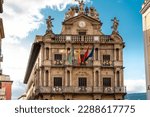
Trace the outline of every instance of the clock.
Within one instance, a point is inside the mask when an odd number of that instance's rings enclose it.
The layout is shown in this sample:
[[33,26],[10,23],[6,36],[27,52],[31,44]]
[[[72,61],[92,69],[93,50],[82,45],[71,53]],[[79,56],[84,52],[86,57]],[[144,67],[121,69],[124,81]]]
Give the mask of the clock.
[[79,23],[79,27],[84,28],[86,25],[87,24],[83,21],[80,21]]

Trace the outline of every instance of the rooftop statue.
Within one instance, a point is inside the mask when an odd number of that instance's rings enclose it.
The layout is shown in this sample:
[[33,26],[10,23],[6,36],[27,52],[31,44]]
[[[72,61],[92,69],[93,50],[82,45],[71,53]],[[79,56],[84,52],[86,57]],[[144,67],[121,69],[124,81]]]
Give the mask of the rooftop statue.
[[94,7],[88,7],[90,8],[86,7],[84,9],[84,5],[85,5],[83,0],[74,0],[78,2],[79,6],[76,6],[69,8],[65,15],[65,20],[66,20],[73,17],[77,16],[81,14],[84,14],[93,18],[99,20],[99,15]]
[[115,18],[110,21],[113,21],[113,26],[111,27],[113,30],[113,32],[118,33],[118,31],[119,19],[118,21],[116,17],[113,17]]
[[80,12],[84,12],[84,2],[85,1],[81,0],[82,1],[78,0],[79,2],[79,6]]
[[48,19],[46,19],[47,28],[47,32],[52,31],[52,26],[53,28],[52,21],[53,20],[55,19],[50,17],[52,16],[48,16]]

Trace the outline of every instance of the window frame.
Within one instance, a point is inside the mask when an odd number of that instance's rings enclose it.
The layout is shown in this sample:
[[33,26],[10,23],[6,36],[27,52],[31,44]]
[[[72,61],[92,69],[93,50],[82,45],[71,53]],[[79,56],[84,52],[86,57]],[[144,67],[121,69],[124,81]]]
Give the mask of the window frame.
[[87,78],[85,77],[79,77],[78,80],[78,87],[87,87]]
[[[112,77],[103,77],[103,87],[111,87],[111,82],[112,84],[111,78]],[[106,79],[107,81],[105,81]],[[109,80],[110,81],[108,81],[108,80]]]
[[[63,83],[63,80],[62,77],[55,77],[53,78],[54,81],[53,82],[54,87],[62,87],[64,85],[62,84]],[[59,80],[60,80],[60,81]],[[58,81],[59,81],[59,82]],[[56,83],[57,82],[57,83]]]

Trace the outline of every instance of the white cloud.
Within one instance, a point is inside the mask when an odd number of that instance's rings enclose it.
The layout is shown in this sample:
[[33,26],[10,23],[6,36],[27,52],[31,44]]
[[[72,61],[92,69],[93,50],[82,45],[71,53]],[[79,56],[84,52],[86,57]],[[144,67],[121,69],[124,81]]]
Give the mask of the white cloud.
[[137,93],[146,92],[146,81],[144,79],[141,79],[137,80],[125,80],[125,85],[127,88],[127,92],[130,93]]
[[29,32],[33,31],[34,29],[38,29],[41,23],[42,24],[44,21],[44,17],[40,12],[40,10],[44,8],[49,7],[53,9],[61,10],[65,9],[68,4],[72,4],[75,3],[74,0],[24,0],[26,1],[20,0],[8,0],[4,2],[4,12],[2,16],[4,20],[4,25],[6,36],[7,37],[23,39],[24,38],[29,34]]
[[16,99],[24,93],[26,88],[25,89],[25,85],[23,85],[23,80],[27,64],[27,62],[29,54],[29,48],[26,48],[26,49],[17,43],[18,44],[12,43],[7,43],[4,38],[3,43],[4,41],[3,46],[4,60],[2,64],[3,72],[3,74],[10,75],[10,79],[13,81],[12,90],[12,99]]
[[[23,82],[23,80],[26,68],[29,55],[29,52],[30,48],[27,48],[22,45],[22,41],[28,36],[30,32],[34,31],[35,29],[39,29],[40,25],[44,22],[44,18],[43,14],[41,14],[40,10],[49,7],[53,9],[61,11],[66,8],[67,4],[73,4],[77,3],[73,0],[24,0],[7,0],[5,1],[4,2],[4,12],[2,15],[4,25],[5,35],[5,39],[3,39],[3,49],[4,61],[2,65],[3,69],[3,73],[6,74],[10,75],[10,79],[14,81],[13,86],[13,99],[19,98],[18,97],[23,94],[25,87],[22,82]],[[84,0],[89,2],[91,0]]]

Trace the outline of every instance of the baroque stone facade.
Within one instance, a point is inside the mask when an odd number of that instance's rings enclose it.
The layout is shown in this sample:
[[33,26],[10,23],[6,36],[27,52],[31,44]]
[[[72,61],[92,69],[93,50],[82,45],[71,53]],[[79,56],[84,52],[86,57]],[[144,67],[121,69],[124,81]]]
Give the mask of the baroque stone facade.
[[119,20],[118,22],[117,18],[112,19],[113,24],[112,27],[112,35],[105,35],[101,32],[101,28],[102,24],[99,18],[99,15],[94,7],[87,8],[89,7],[84,8],[84,4],[82,0],[78,6],[74,6],[70,8],[66,14],[65,19],[62,24],[62,30],[61,34],[54,34],[52,30],[52,22],[53,18],[49,17],[46,22],[47,26],[46,34],[42,36],[37,34],[35,41],[32,45],[31,51],[24,80],[24,83],[27,84],[26,99],[34,99],[57,100],[96,100],[107,99],[111,100],[118,99],[123,99],[126,93],[126,89],[124,86],[124,80],[123,53],[124,43],[122,37],[119,35],[118,30]]
[[147,95],[147,99],[150,100],[150,0],[145,0],[143,5],[142,8],[141,12],[143,21],[143,26],[144,42],[145,58],[145,62],[146,78],[146,87]]
[[[9,75],[6,75],[2,74],[1,63],[2,61],[3,63],[3,56],[1,50],[2,39],[5,37],[4,32],[3,25],[3,21],[1,17],[0,20],[0,100],[10,100],[11,98],[11,93],[12,95],[11,90],[12,82],[9,77]],[[0,13],[4,12],[3,11],[3,0],[0,0]]]

